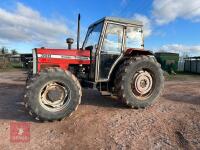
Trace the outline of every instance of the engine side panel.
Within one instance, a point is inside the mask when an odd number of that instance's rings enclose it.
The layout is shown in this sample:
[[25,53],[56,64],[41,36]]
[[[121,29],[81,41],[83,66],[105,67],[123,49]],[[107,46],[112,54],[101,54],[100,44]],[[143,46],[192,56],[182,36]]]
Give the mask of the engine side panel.
[[[35,55],[33,51],[33,53],[35,58],[33,64],[36,66],[33,66],[33,73],[34,72],[38,73],[43,69],[47,67],[59,67],[65,70],[67,70],[70,64],[71,65],[80,65],[78,64],[89,65],[90,63],[90,51],[86,50],[82,51],[80,50],[76,50],[58,49],[44,49],[40,48],[42,49],[35,49]],[[34,68],[35,69],[37,70],[34,71]]]

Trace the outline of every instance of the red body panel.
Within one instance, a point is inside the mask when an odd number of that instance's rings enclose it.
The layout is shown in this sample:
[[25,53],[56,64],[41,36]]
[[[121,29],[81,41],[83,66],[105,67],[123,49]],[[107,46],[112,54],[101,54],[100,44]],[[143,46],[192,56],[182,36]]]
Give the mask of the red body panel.
[[90,51],[86,50],[76,50],[58,49],[48,49],[44,48],[46,49],[36,49],[37,56],[38,60],[37,67],[37,71],[40,72],[41,68],[47,66],[57,66],[65,70],[68,69],[69,65],[72,64],[90,64]]

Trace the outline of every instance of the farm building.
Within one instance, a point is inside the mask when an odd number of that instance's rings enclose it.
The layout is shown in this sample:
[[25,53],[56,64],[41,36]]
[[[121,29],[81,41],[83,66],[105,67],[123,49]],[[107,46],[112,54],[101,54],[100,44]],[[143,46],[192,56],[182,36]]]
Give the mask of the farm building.
[[184,63],[185,61],[184,66],[184,71],[187,72],[196,73],[200,74],[200,56],[198,57],[190,57],[183,59],[185,60]]

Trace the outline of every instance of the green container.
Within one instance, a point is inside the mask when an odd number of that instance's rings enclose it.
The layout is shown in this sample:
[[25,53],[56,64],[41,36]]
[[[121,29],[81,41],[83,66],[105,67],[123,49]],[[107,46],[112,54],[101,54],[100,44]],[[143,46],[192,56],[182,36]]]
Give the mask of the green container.
[[178,64],[179,58],[179,54],[175,53],[159,52],[154,54],[156,55],[155,56],[157,60],[161,65],[162,69],[170,73],[175,72],[178,70]]

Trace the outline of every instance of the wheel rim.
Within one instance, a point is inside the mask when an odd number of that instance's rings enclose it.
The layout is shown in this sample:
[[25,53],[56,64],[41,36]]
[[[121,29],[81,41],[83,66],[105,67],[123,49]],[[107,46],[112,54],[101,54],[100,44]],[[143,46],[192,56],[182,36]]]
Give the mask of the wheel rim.
[[134,95],[135,96],[140,100],[144,100],[149,97],[152,93],[152,91],[154,87],[154,80],[153,75],[150,71],[144,70],[139,70],[141,71],[137,71],[135,75],[133,77],[131,87],[132,85],[132,91]]
[[44,85],[40,92],[40,98],[39,98],[41,106],[47,110],[50,111],[59,111],[61,110],[68,105],[70,98],[70,92],[71,94],[69,87],[68,87],[63,83],[55,81],[51,81]]

